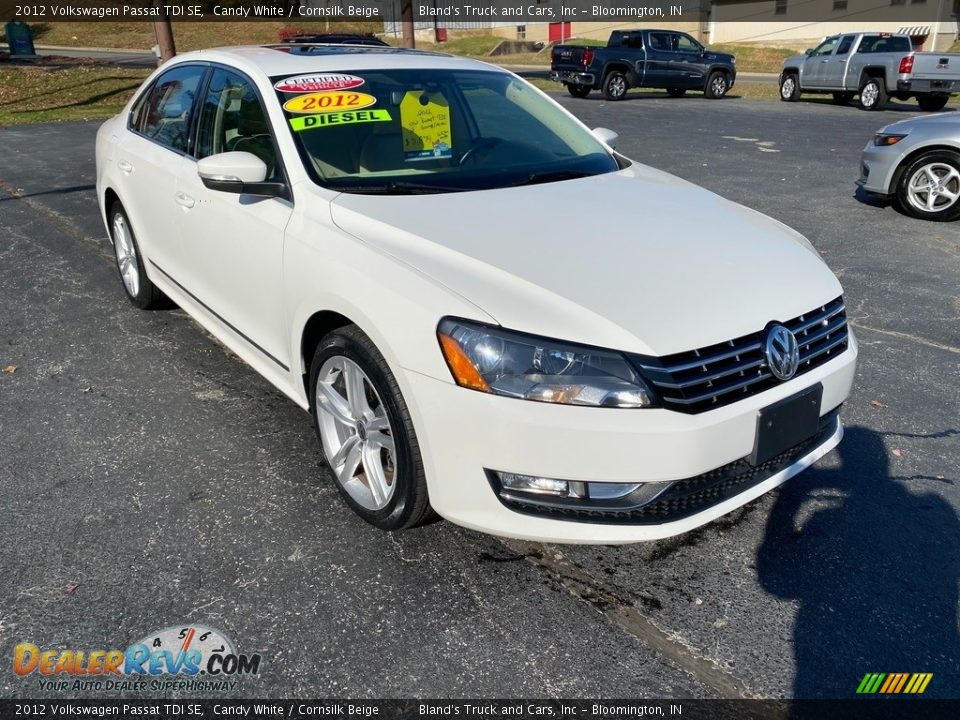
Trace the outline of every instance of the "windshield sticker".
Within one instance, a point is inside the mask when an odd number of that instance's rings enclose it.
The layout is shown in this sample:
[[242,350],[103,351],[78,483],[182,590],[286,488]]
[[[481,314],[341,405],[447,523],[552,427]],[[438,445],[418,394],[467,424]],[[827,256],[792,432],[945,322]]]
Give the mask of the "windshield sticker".
[[353,75],[330,73],[320,73],[295,76],[281,80],[274,85],[275,89],[282,92],[314,92],[348,90],[364,85],[364,79]]
[[358,123],[390,121],[392,119],[389,112],[384,109],[366,110],[335,112],[295,117],[289,119],[290,128],[296,132],[322,127]]
[[331,92],[321,92],[295,96],[283,104],[284,110],[293,113],[313,113],[336,112],[349,109],[356,110],[374,105],[377,101],[376,97],[365,93],[345,91],[335,91]]
[[438,94],[430,95],[420,91],[408,91],[400,104],[400,114],[405,160],[410,161],[452,157],[450,114],[449,104],[443,96]]

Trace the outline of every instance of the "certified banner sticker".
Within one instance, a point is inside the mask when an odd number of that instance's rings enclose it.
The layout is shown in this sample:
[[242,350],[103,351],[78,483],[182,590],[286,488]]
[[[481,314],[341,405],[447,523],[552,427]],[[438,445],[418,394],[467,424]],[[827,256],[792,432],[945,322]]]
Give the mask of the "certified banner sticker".
[[327,73],[315,73],[290,77],[277,82],[274,87],[278,91],[291,93],[348,90],[362,86],[365,82],[363,78],[347,74]]
[[296,132],[317,128],[348,124],[391,121],[391,114],[386,109],[372,109],[355,111],[334,112],[289,118],[289,123],[292,130]]
[[374,105],[377,101],[376,97],[365,93],[346,91],[333,91],[331,92],[319,92],[295,96],[284,103],[283,107],[287,112],[310,114],[314,113],[335,112],[360,109]]

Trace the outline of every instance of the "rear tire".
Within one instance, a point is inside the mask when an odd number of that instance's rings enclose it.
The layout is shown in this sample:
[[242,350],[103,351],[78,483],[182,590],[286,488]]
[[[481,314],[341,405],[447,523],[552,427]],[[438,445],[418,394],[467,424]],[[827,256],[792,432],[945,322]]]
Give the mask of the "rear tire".
[[861,109],[869,111],[874,111],[882,109],[887,105],[888,97],[884,79],[880,77],[867,77],[861,86],[859,94],[859,105]]
[[682,97],[686,94],[687,90],[685,88],[681,88],[671,87],[672,88],[667,88],[667,92],[670,97],[677,98]]
[[148,310],[169,308],[172,304],[163,292],[157,288],[147,276],[145,269],[145,262],[131,224],[120,201],[115,201],[110,208],[110,234],[117,266],[121,280],[128,298],[132,304],[141,309]]
[[709,99],[719,99],[724,97],[729,89],[729,81],[727,75],[720,71],[714,71],[708,78],[704,91],[704,96]]
[[847,105],[854,97],[856,93],[850,92],[833,92],[832,95],[834,103],[840,105]]
[[374,343],[355,326],[349,325],[328,334],[319,342],[310,367],[310,400],[322,455],[335,485],[348,505],[365,521],[384,530],[408,529],[427,522],[434,516],[429,500],[419,445],[409,412],[394,375]]
[[576,98],[586,98],[590,93],[592,89],[588,86],[584,86],[571,84],[567,84],[566,86],[570,95]]
[[929,94],[917,95],[918,103],[921,109],[928,112],[935,112],[943,109],[949,100],[949,95],[941,95],[937,94],[931,95]]
[[605,98],[611,101],[618,101],[624,98],[629,88],[629,84],[625,75],[622,71],[613,70],[608,73],[604,79],[602,91]]
[[910,216],[931,221],[951,221],[960,217],[960,154],[946,150],[934,150],[923,154],[909,163],[901,175],[896,190],[897,201],[901,209]]
[[780,82],[780,100],[786,102],[795,102],[799,100],[801,93],[798,74],[792,73],[787,73],[782,76]]

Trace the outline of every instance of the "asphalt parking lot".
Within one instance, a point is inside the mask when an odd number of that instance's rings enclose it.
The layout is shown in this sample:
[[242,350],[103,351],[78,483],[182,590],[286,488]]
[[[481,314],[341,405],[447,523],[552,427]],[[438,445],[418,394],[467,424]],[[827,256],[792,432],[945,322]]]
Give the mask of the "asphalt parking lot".
[[[96,123],[0,128],[0,367],[17,366],[0,378],[0,630],[0,692],[5,697],[42,695],[35,680],[11,673],[12,648],[23,641],[47,647],[120,648],[160,628],[194,621],[221,628],[242,651],[263,654],[262,671],[226,694],[235,696],[516,697],[850,697],[866,672],[932,672],[926,696],[960,697],[958,612],[960,471],[960,225],[923,223],[853,197],[860,149],[876,129],[915,110],[914,105],[874,114],[825,104],[636,97],[618,103],[560,98],[588,124],[620,132],[620,151],[775,217],[808,236],[844,283],[847,306],[862,352],[855,390],[843,413],[848,432],[840,448],[779,490],[698,531],[671,540],[627,547],[573,547],[499,541],[443,522],[399,535],[376,532],[346,509],[321,470],[309,418],[179,311],[143,313],[126,302],[95,207],[93,150]],[[597,244],[612,231],[644,235],[642,199],[634,228],[612,228],[596,217]]]

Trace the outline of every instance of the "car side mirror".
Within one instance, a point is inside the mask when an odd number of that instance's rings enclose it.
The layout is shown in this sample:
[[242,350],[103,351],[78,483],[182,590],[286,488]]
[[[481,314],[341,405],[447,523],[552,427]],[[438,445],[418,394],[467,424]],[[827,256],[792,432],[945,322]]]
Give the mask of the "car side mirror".
[[602,127],[598,127],[592,130],[593,135],[599,140],[612,148],[615,148],[619,137],[617,133],[607,128]]
[[812,48],[809,48],[805,50],[804,53],[806,56],[810,56],[812,55],[814,51]]
[[198,161],[197,166],[198,175],[205,186],[210,189],[226,193],[257,195],[268,197],[288,197],[288,187],[282,182],[266,182],[267,166],[262,160],[252,153],[239,151],[231,151],[208,156]]

